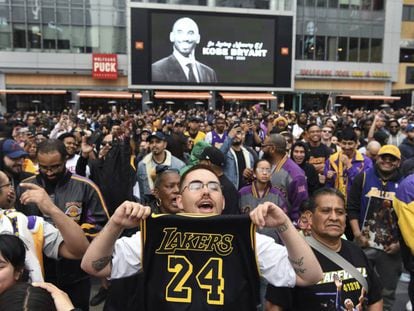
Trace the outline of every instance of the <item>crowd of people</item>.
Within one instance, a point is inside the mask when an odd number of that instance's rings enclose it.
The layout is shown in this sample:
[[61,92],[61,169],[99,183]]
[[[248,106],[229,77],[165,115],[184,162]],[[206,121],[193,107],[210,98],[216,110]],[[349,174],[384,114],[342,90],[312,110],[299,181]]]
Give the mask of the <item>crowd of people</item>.
[[[259,105],[232,110],[188,110],[150,109],[144,112],[131,112],[121,107],[105,114],[84,110],[59,112],[18,112],[0,116],[0,310],[20,310],[23,302],[43,303],[45,310],[89,310],[89,306],[105,302],[104,310],[219,310],[392,310],[397,286],[403,267],[410,274],[408,311],[414,298],[414,110],[410,108],[367,111],[363,109],[331,111],[270,111]],[[91,276],[100,280],[100,290],[91,298]]]

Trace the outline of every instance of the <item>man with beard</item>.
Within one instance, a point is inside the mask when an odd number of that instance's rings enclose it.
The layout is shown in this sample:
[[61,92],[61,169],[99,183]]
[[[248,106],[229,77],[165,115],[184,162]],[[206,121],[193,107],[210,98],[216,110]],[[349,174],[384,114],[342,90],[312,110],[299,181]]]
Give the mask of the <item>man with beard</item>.
[[[39,175],[33,176],[24,180],[25,183],[31,183],[36,184],[44,188],[51,199],[65,214],[79,224],[84,231],[86,236],[91,239],[96,235],[105,224],[109,216],[101,193],[97,186],[87,179],[73,174],[68,171],[65,164],[67,156],[65,145],[60,140],[54,139],[50,139],[39,144],[37,152],[37,157],[39,165]],[[54,283],[68,293],[75,306],[84,310],[89,310],[89,299],[91,286],[89,277],[81,270],[79,261],[67,260],[62,259],[58,261],[50,260],[45,260],[45,275],[47,281]],[[53,222],[48,216],[43,214],[36,204],[18,205],[18,210],[27,215],[45,216],[46,221]],[[19,198],[23,196],[24,192],[18,194]]]
[[27,152],[25,152],[23,148],[19,146],[17,142],[11,139],[7,139],[0,142],[0,170],[4,171],[11,181],[13,187],[16,188],[20,181],[32,175],[31,173],[23,172],[23,166],[24,158],[28,156]]
[[220,117],[217,117],[215,121],[215,129],[210,132],[206,134],[205,141],[212,145],[214,147],[219,149],[223,144],[228,134],[226,130],[225,132],[226,123],[224,118]]
[[296,140],[300,139],[301,136],[305,130],[308,122],[308,116],[305,112],[301,112],[297,121],[297,123],[293,124],[292,129],[292,133],[294,137]]
[[155,176],[156,168],[159,165],[165,165],[173,169],[179,170],[186,165],[185,163],[179,159],[173,156],[170,151],[166,150],[167,144],[165,135],[161,132],[153,132],[148,138],[149,146],[151,152],[144,157],[138,164],[138,169],[137,174],[140,191],[140,198],[146,202],[151,201],[153,196],[152,192],[154,188],[154,184],[152,176]]
[[365,172],[361,173],[355,178],[349,194],[347,208],[351,226],[356,243],[363,248],[368,258],[376,270],[383,285],[384,310],[392,310],[392,306],[395,300],[395,292],[401,272],[401,262],[399,238],[399,231],[396,214],[393,207],[395,194],[403,178],[399,170],[401,158],[401,154],[398,148],[393,145],[385,145],[380,149],[375,166]]
[[271,181],[272,185],[280,189],[285,196],[288,202],[288,215],[292,222],[296,223],[299,217],[299,209],[302,202],[308,199],[308,191],[306,177],[303,171],[293,160],[289,158],[286,149],[287,141],[281,134],[271,134],[265,138],[263,145],[262,143],[263,158],[267,160],[272,164],[271,175]]
[[[310,223],[310,236],[314,241],[331,252],[334,252],[346,260],[361,272],[361,278],[356,277],[351,271],[343,268],[336,260],[329,258],[319,248],[312,248],[324,272],[324,277],[322,281],[315,285],[304,287],[285,288],[268,286],[266,297],[268,301],[266,306],[268,311],[305,311],[309,310],[316,311],[362,310],[377,311],[382,310],[381,286],[375,271],[370,264],[366,256],[360,248],[350,241],[341,238],[344,232],[346,224],[346,216],[345,197],[338,190],[330,188],[323,188],[316,191],[309,203]],[[368,292],[363,288],[362,279],[364,277],[368,285]],[[346,309],[342,306],[349,306],[351,303],[356,309]]]
[[388,123],[388,128],[390,135],[388,139],[388,144],[394,145],[398,147],[402,142],[406,136],[405,134],[401,132],[400,127],[399,121],[395,119],[391,119]]
[[317,124],[313,123],[313,124],[308,125],[306,130],[307,134],[308,144],[310,152],[309,154],[310,156],[308,162],[314,166],[318,174],[323,174],[325,161],[328,159],[331,154],[331,149],[325,145],[321,141],[322,137],[321,136],[321,129]]
[[239,124],[234,124],[223,144],[220,149],[220,150],[225,156],[224,174],[225,174],[238,190],[247,184],[246,177],[249,177],[248,173],[253,166],[254,162],[254,157],[248,149],[243,146],[244,134]]

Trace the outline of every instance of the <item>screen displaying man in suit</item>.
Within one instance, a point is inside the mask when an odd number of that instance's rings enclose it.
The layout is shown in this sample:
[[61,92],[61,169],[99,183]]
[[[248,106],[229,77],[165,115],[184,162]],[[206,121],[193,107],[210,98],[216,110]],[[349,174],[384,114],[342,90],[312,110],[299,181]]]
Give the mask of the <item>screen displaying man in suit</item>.
[[199,62],[195,58],[195,49],[200,40],[200,36],[198,26],[192,18],[184,17],[177,20],[174,24],[169,36],[170,42],[173,42],[173,53],[169,56],[162,59],[152,64],[152,81],[157,82],[185,82],[194,84],[199,83],[213,83],[217,82],[216,72],[211,68]]

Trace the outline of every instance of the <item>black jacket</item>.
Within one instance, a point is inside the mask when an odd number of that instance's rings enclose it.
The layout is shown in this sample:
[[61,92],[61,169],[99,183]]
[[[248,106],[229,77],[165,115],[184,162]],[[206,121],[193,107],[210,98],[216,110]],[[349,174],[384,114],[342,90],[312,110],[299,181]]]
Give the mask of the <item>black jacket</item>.
[[109,215],[112,215],[116,208],[126,200],[134,201],[133,188],[136,182],[136,176],[134,168],[131,165],[131,152],[129,142],[125,141],[115,141],[112,148],[104,159],[89,160],[82,157],[79,158],[76,168],[76,173],[85,177],[86,165],[89,165],[90,169],[90,178],[101,190],[108,208]]

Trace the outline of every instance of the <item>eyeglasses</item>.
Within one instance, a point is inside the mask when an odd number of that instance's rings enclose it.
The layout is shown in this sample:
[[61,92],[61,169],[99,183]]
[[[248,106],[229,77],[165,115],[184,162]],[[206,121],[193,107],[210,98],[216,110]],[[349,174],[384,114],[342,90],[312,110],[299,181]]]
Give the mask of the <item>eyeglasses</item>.
[[260,173],[269,173],[267,174],[271,173],[271,169],[269,168],[257,168],[256,170]]
[[0,189],[6,187],[10,187],[12,184],[11,183],[7,183],[7,184],[2,185],[1,184]]
[[55,172],[59,171],[59,170],[64,164],[65,163],[61,163],[59,164],[48,166],[43,165],[39,164],[39,170],[42,171],[46,172],[47,171]]
[[209,181],[211,182],[204,183],[200,181],[192,181],[182,189],[182,191],[181,192],[182,194],[187,187],[190,192],[196,192],[200,191],[206,186],[208,190],[210,193],[215,192],[221,192],[221,187],[220,183],[213,181]]
[[101,145],[105,146],[106,145],[112,146],[113,142],[112,144],[112,141],[103,141],[102,140]]

